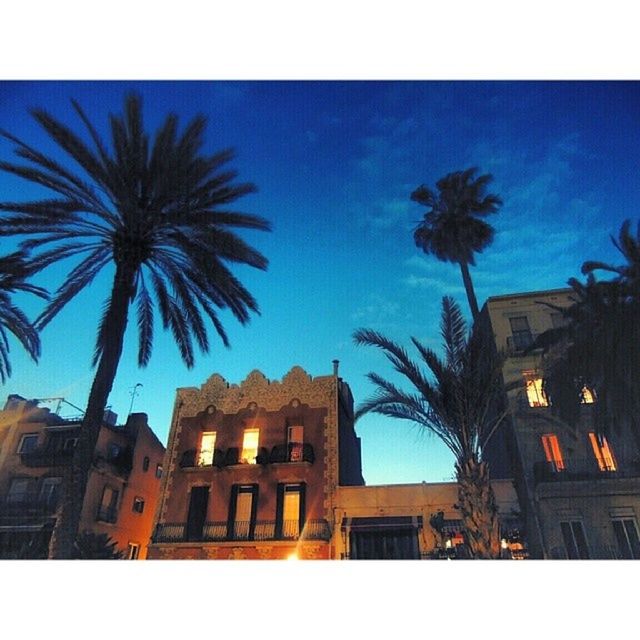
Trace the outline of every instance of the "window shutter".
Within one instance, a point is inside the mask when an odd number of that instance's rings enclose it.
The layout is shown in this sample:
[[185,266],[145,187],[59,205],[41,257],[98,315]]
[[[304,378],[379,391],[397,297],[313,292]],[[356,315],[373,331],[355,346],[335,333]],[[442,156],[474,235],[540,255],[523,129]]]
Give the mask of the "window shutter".
[[281,483],[278,483],[277,488],[276,513],[276,517],[275,538],[282,538],[283,520],[284,489],[285,485]]
[[299,520],[299,524],[300,532],[302,533],[305,524],[306,516],[306,485],[305,481],[300,483],[299,496],[300,511]]
[[227,527],[227,537],[233,537],[234,529],[234,525],[236,512],[237,500],[239,485],[232,485],[231,490],[229,506],[228,520]]
[[254,535],[257,517],[257,511],[259,488],[259,484],[252,484],[252,494],[251,515],[249,537],[253,540]]

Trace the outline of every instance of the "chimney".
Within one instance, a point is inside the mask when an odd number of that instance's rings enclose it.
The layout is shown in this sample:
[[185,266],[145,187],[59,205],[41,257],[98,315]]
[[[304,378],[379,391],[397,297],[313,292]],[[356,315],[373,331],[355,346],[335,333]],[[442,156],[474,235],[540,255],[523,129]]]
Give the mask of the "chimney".
[[335,359],[332,361],[333,365],[333,375],[337,377],[338,376],[338,372],[339,360]]

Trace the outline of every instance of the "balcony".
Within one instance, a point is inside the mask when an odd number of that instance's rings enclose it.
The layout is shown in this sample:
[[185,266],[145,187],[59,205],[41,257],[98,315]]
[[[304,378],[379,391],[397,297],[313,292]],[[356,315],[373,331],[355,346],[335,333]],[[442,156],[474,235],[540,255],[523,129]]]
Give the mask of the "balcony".
[[523,351],[532,345],[539,335],[534,334],[529,331],[522,331],[507,337],[507,353],[510,355],[522,355]]
[[291,521],[257,521],[253,522],[245,521],[231,523],[225,522],[206,522],[203,527],[201,536],[187,536],[187,523],[166,523],[158,524],[153,536],[153,543],[174,543],[191,541],[206,542],[269,541],[304,540],[317,540],[328,541],[331,537],[331,532],[327,520],[308,520],[302,524],[296,520]]
[[[588,546],[588,553],[589,557],[582,559],[601,560],[607,560],[630,559],[627,555],[626,558],[622,553],[619,548],[612,546],[597,546],[599,547]],[[550,550],[549,558],[557,560],[566,560],[570,559],[565,548],[563,547],[555,547]]]
[[[272,464],[303,463],[312,464],[315,460],[314,447],[308,443],[301,444],[289,443],[274,446],[270,453],[266,447],[259,447],[255,463],[261,465]],[[244,464],[249,464],[240,460],[240,451],[236,446],[225,450],[215,449],[212,464],[203,465],[199,463],[197,449],[191,449],[184,451],[178,465],[183,469],[205,469],[214,467],[219,468]]]
[[305,462],[312,464],[315,460],[315,456],[313,446],[308,443],[301,444],[295,443],[277,445],[272,448],[269,458],[269,463],[274,464]]
[[51,496],[47,498],[41,498],[37,496],[28,495],[20,501],[4,501],[0,503],[0,516],[12,517],[19,516],[37,516],[54,514],[58,505],[58,500],[57,496]]
[[536,485],[541,483],[548,482],[592,480],[629,478],[640,478],[640,463],[637,459],[631,460],[617,459],[615,469],[600,469],[596,458],[590,458],[565,459],[562,464],[563,468],[559,469],[556,463],[544,461],[534,463],[533,470]]
[[65,466],[70,464],[74,453],[73,449],[59,450],[55,451],[49,450],[44,447],[39,447],[31,451],[20,453],[22,465],[33,468],[36,467],[48,467]]

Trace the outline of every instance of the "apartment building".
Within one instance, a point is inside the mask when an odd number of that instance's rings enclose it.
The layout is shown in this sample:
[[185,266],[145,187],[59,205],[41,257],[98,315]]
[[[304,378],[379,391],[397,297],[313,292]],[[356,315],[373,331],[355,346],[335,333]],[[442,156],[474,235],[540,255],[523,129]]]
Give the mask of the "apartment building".
[[[66,419],[44,407],[36,400],[28,400],[16,395],[11,395],[0,413],[0,558],[45,558],[60,499],[65,470],[69,468],[81,425],[79,417]],[[128,559],[144,559],[152,529],[154,513],[161,483],[164,448],[147,423],[147,414],[141,413],[131,414],[124,425],[117,425],[117,415],[107,410],[99,436],[82,509],[80,531],[107,535],[115,542],[119,551]]]

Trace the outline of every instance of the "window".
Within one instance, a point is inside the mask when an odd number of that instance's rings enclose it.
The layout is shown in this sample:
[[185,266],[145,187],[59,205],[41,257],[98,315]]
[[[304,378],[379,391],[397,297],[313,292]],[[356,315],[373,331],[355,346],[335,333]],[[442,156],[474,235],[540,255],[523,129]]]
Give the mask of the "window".
[[523,372],[528,403],[530,407],[547,407],[549,404],[547,399],[543,392],[542,385],[542,377],[534,371]]
[[40,501],[50,506],[54,506],[57,501],[62,478],[58,477],[47,477],[42,480],[39,496]]
[[143,498],[136,496],[133,501],[133,505],[132,510],[137,513],[142,514],[144,509],[145,502]]
[[120,445],[116,443],[110,443],[108,447],[108,455],[109,459],[113,460],[113,459],[117,458],[120,453],[121,449]]
[[546,460],[553,469],[555,471],[561,471],[565,469],[564,463],[557,436],[554,434],[544,434],[541,438]]
[[147,456],[146,455],[143,459],[143,463],[142,468],[143,468],[143,472],[147,472],[149,468],[150,462],[150,458]]
[[138,558],[140,545],[134,542],[129,542],[127,549],[127,560],[135,560]]
[[198,466],[209,466],[213,464],[214,453],[216,437],[216,432],[203,432],[201,436],[200,445],[197,462]]
[[584,532],[583,526],[581,521],[566,521],[560,523],[563,537],[568,559],[589,559],[590,557]]
[[65,439],[63,446],[63,450],[66,451],[72,450],[76,447],[78,439],[77,437],[70,437]]
[[303,455],[303,443],[304,427],[297,425],[288,427],[288,446],[289,460],[292,462],[297,462],[302,461]]
[[551,319],[552,327],[557,329],[565,326],[565,322],[563,314],[560,312],[554,312],[550,314]]
[[18,453],[28,453],[32,452],[36,449],[38,442],[38,434],[32,434],[24,434],[21,439],[18,449]]
[[600,471],[617,471],[617,466],[614,457],[607,440],[605,436],[590,432],[589,435],[589,439]]
[[276,536],[280,538],[298,538],[300,534],[301,529],[304,525],[305,513],[305,499],[306,487],[305,483],[298,483],[294,484],[278,484],[277,491],[276,519],[277,521],[276,532]]
[[531,333],[527,317],[525,315],[520,317],[513,317],[509,319],[512,333],[511,344],[512,347],[517,350],[522,350],[531,345],[533,341],[533,337]]
[[163,470],[162,464],[157,464],[156,467],[156,472],[155,474],[158,479],[162,478]]
[[97,520],[111,523],[115,523],[117,516],[117,508],[119,493],[120,492],[107,485],[105,485],[97,517]]
[[634,518],[618,518],[612,519],[612,523],[621,555],[623,559],[640,559],[640,541],[636,522]]
[[26,501],[30,491],[33,481],[31,478],[12,478],[6,500],[7,503],[20,503]]
[[232,490],[230,512],[230,518],[232,525],[232,535],[234,539],[249,539],[253,538],[257,508],[257,503],[258,485],[233,485]]
[[247,464],[255,464],[258,451],[259,433],[259,429],[245,429],[244,433],[242,453],[240,462]]
[[592,390],[585,386],[582,390],[582,398],[581,400],[582,404],[591,404],[595,402],[595,395]]

